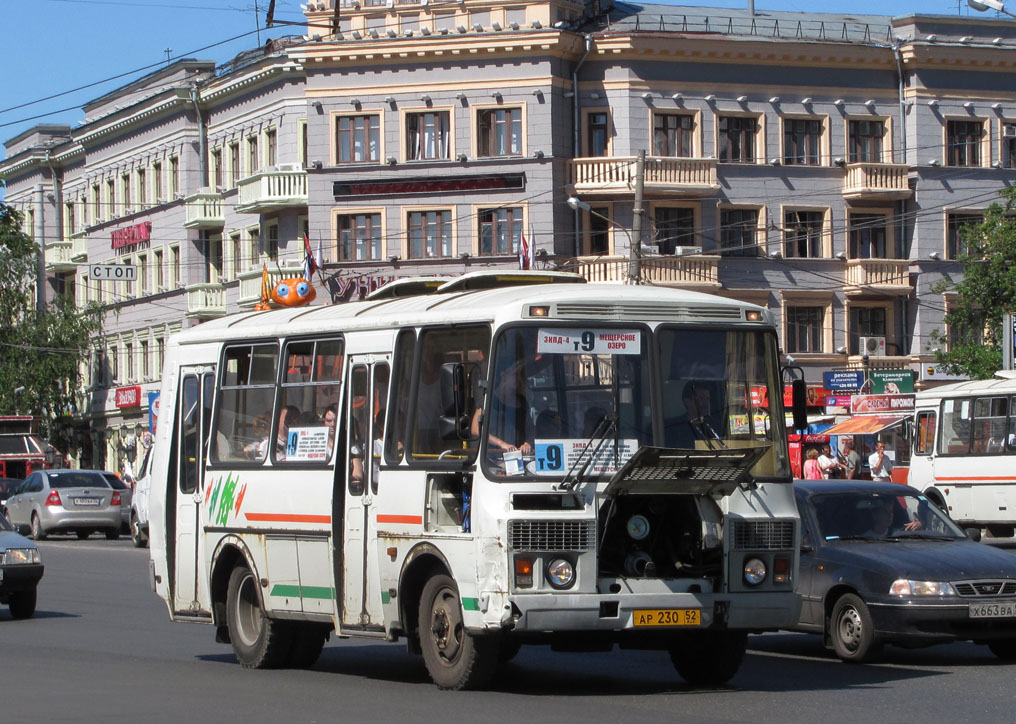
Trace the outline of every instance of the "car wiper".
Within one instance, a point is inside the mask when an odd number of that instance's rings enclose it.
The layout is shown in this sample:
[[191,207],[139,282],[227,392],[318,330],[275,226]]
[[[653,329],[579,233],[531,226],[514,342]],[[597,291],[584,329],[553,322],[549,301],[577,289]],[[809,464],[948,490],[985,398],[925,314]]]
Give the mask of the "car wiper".
[[945,536],[941,534],[913,531],[906,531],[894,535],[893,538],[902,539],[911,539],[934,540],[938,541],[959,540],[959,538]]
[[[601,451],[610,440],[608,436],[612,431],[617,429],[617,418],[612,414],[607,414],[602,417],[578,456],[557,487],[563,490],[572,490],[584,477],[589,468],[599,456]],[[614,443],[616,457],[619,442],[615,434]]]
[[875,536],[853,535],[846,535],[842,536],[826,536],[824,540],[829,541],[885,541],[887,540],[894,541],[898,539],[893,536]]

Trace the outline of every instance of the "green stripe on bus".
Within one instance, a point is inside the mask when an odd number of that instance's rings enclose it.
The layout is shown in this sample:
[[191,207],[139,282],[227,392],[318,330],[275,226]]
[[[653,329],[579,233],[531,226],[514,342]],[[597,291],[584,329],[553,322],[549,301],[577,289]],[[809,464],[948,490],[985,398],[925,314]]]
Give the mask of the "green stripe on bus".
[[327,587],[301,586],[276,584],[272,589],[270,595],[274,597],[294,597],[314,599],[330,599],[334,598],[334,589]]
[[464,610],[476,611],[480,610],[477,598],[467,598],[462,598],[462,602]]

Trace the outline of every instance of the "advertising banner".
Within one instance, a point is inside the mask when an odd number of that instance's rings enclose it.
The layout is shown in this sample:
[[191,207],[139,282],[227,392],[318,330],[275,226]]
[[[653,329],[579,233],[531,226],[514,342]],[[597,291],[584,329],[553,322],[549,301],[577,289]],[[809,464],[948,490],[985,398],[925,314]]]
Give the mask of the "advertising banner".
[[872,382],[871,393],[876,394],[891,394],[910,393],[914,392],[913,372],[907,368],[902,370],[875,370],[870,373],[870,378]]

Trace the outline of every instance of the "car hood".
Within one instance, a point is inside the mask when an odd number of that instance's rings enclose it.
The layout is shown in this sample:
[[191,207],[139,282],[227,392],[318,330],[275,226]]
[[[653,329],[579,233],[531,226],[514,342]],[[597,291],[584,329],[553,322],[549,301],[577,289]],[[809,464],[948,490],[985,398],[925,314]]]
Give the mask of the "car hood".
[[17,533],[12,531],[6,531],[0,530],[0,551],[4,551],[13,548],[37,548],[33,542]]
[[840,565],[853,566],[884,575],[893,579],[904,578],[915,580],[958,580],[1000,578],[1016,578],[1016,557],[1012,553],[968,540],[935,541],[931,540],[901,540],[896,542],[845,541],[823,546],[817,553],[817,559]]

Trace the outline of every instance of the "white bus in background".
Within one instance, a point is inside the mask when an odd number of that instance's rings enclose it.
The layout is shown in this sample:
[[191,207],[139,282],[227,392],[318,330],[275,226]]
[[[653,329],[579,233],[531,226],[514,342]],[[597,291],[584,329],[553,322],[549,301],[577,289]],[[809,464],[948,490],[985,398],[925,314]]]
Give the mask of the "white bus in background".
[[958,524],[986,528],[990,534],[999,537],[1012,537],[1016,520],[1016,372],[998,372],[992,379],[954,383],[917,393],[914,419],[915,430],[908,482],[944,508]]
[[[791,485],[776,334],[769,312],[757,306],[696,293],[642,286],[593,285],[567,274],[486,272],[449,281],[393,283],[365,302],[241,314],[208,322],[173,337],[167,345],[159,429],[154,447],[150,517],[153,578],[173,620],[210,623],[244,667],[308,666],[315,661],[328,634],[406,641],[441,688],[482,687],[523,644],[550,644],[561,650],[607,650],[615,646],[667,650],[679,674],[694,683],[719,683],[737,673],[748,633],[793,625],[801,605],[794,591],[800,528]],[[775,408],[757,406],[765,396]]]

